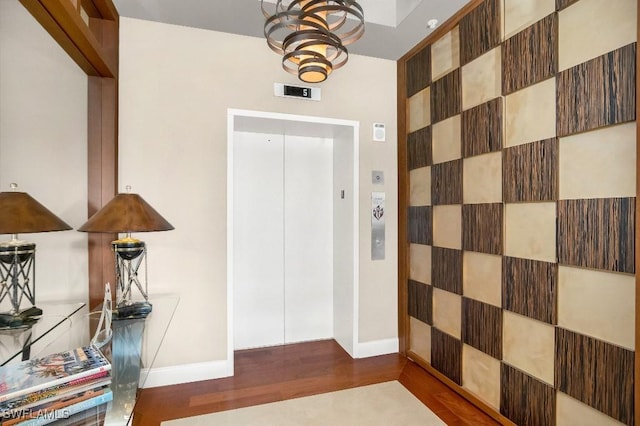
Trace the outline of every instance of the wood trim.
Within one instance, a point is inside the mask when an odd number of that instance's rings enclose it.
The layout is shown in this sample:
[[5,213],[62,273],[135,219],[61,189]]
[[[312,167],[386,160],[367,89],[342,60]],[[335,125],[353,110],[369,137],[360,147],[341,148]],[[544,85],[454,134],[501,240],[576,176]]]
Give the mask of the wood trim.
[[414,55],[425,47],[431,44],[456,26],[463,17],[476,7],[483,3],[486,0],[470,0],[467,4],[431,33],[399,59],[397,63],[405,63],[410,57]]
[[407,149],[407,132],[406,113],[407,109],[406,86],[406,60],[398,60],[397,65],[397,83],[398,91],[397,104],[398,130],[397,141],[398,163],[398,324],[399,352],[405,356],[409,348],[409,326],[407,297],[408,293],[409,265],[408,216],[409,187]]
[[408,351],[407,358],[417,364],[461,396],[470,402],[482,411],[503,425],[508,426],[518,426],[483,401],[478,398],[473,394],[460,386],[440,372],[434,368],[427,362],[414,352]]
[[[635,285],[635,341],[634,364],[634,420],[634,424],[640,425],[640,357],[639,353],[640,349],[640,278],[638,273],[640,262],[640,235],[638,223],[640,225],[640,214],[637,201],[636,203],[635,222]],[[636,103],[635,107],[636,113],[636,200],[638,196],[638,188],[640,188],[640,126],[638,120],[638,111],[640,111],[640,90],[638,84],[638,79],[636,75]],[[640,8],[637,8],[637,34],[640,34]],[[636,50],[636,74],[640,67],[640,56]]]

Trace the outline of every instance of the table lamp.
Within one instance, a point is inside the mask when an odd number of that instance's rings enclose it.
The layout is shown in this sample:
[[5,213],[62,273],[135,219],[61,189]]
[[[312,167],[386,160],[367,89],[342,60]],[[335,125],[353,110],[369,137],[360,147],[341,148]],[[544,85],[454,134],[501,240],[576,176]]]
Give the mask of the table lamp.
[[[18,239],[18,234],[68,230],[73,229],[36,200],[26,193],[17,191],[18,185],[12,182],[10,192],[0,192],[0,234],[12,234],[11,240],[0,243],[0,305],[7,300],[12,305],[8,313],[0,313],[0,328],[14,328],[29,327],[43,311],[35,306],[36,289],[35,284],[35,252],[36,244]],[[24,299],[30,305],[21,310]]]
[[[175,228],[165,219],[138,194],[130,193],[130,186],[126,186],[127,192],[118,194],[77,230],[83,232],[106,233],[125,233],[125,237],[117,239],[111,243],[115,258],[116,292],[116,305],[113,311],[113,319],[144,318],[151,312],[152,306],[148,300],[146,272],[146,244],[141,240],[131,237],[131,232],[167,231]],[[144,296],[144,301],[133,301],[132,292],[135,287]],[[139,270],[144,260],[144,283],[140,281]]]

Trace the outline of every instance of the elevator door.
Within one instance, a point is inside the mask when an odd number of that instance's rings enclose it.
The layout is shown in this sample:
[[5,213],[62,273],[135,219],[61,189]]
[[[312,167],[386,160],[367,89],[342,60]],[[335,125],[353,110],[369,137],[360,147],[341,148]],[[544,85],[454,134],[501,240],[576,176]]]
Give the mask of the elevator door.
[[333,204],[332,200],[333,144],[332,139],[244,132],[234,132],[234,333],[235,349],[241,349],[328,338],[333,337]]

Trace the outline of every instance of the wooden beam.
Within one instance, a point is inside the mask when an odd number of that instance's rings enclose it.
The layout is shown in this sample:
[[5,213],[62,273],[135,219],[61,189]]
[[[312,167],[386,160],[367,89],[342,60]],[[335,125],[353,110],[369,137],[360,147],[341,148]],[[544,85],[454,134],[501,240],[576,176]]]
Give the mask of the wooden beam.
[[[86,217],[90,217],[114,197],[117,192],[117,166],[118,148],[117,139],[118,117],[118,97],[117,80],[97,77],[89,77],[88,134],[88,213]],[[111,251],[111,241],[117,239],[117,234],[89,234],[89,305],[92,309],[102,302],[105,283],[112,283],[112,295],[116,294],[114,286],[115,282],[114,255]]]
[[87,75],[99,75],[98,71],[88,59],[83,54],[70,37],[63,30],[38,0],[20,0],[21,3],[62,48],[78,65]]
[[81,17],[78,11],[71,2],[56,0],[20,0],[24,6],[41,24],[88,76],[98,76],[112,78],[117,76],[117,61],[113,54],[107,54],[98,40]]
[[92,2],[101,15],[102,19],[112,21],[114,21],[117,25],[119,20],[119,15],[117,10],[115,6],[111,0],[93,0]]

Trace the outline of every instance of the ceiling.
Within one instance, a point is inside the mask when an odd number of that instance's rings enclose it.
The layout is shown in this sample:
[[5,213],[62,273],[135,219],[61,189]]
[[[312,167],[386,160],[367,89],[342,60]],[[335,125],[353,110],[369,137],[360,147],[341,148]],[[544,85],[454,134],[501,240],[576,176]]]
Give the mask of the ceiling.
[[[349,53],[393,60],[397,60],[434,30],[427,26],[428,20],[437,19],[440,25],[466,4],[469,0],[358,0],[364,11],[366,24],[364,36],[357,42],[348,46]],[[263,38],[264,17],[261,11],[260,0],[113,0],[121,16],[205,29]]]

